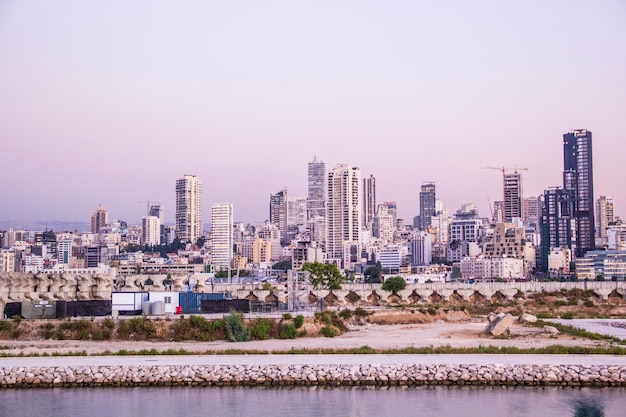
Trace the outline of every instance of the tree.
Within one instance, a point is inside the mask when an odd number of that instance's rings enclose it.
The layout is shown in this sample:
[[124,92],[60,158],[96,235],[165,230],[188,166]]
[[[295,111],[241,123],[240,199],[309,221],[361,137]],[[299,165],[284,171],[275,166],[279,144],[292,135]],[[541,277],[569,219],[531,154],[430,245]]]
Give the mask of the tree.
[[367,268],[364,272],[365,282],[368,283],[378,283],[382,282],[381,278],[382,274],[382,268],[381,268],[378,263],[376,266],[372,266]]
[[341,283],[343,282],[344,278],[338,268],[335,264],[325,264],[318,262],[314,262],[310,263],[304,263],[301,270],[309,272],[309,280],[315,289],[322,288],[333,290],[337,290],[341,288]]
[[394,277],[387,278],[382,285],[382,289],[386,291],[390,291],[397,295],[397,292],[405,289],[407,284],[404,278],[400,276],[392,276]]
[[275,263],[272,267],[272,269],[277,270],[281,270],[286,271],[292,268],[291,258],[287,260],[285,260]]

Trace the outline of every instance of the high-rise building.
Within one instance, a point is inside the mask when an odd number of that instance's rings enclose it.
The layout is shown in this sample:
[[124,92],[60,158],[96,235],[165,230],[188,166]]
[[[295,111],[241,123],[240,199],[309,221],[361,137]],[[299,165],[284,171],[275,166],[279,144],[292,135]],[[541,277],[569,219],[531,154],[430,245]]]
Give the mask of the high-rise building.
[[176,237],[182,242],[190,242],[195,243],[202,234],[203,230],[202,221],[202,183],[200,179],[194,175],[184,175],[184,177],[177,180],[176,185]]
[[345,165],[339,165],[328,173],[327,191],[327,205],[326,209],[327,229],[326,250],[328,259],[339,260],[343,263],[344,251],[344,244],[360,244],[361,238],[362,212],[361,189],[361,173],[359,167],[349,167]]
[[277,226],[281,234],[280,239],[282,245],[288,244],[287,232],[288,218],[288,202],[287,189],[285,188],[275,194],[270,194],[270,202],[269,221]]
[[314,158],[314,160],[308,163],[308,185],[307,204],[308,220],[318,216],[323,217],[326,215],[325,203],[326,205],[326,174],[325,163]]
[[564,166],[563,178],[564,184],[563,188],[572,194],[572,217],[575,223],[575,253],[577,257],[583,256],[587,251],[595,249],[595,231],[593,179],[592,146],[592,133],[584,128],[563,135]]
[[108,224],[108,211],[101,205],[99,205],[91,217],[91,232],[96,234],[101,232],[99,230]]
[[211,211],[211,265],[217,270],[224,270],[230,268],[233,257],[233,207],[232,203],[217,203],[212,206]]
[[370,177],[363,179],[363,225],[367,230],[372,231],[372,227],[375,215],[376,215],[376,183],[374,175],[370,175]]
[[288,226],[302,225],[306,225],[307,215],[307,199],[303,197],[295,197],[289,196],[287,202],[287,222]]
[[541,216],[541,199],[538,197],[529,197],[523,199],[522,221],[528,226],[533,226],[537,229],[540,223],[539,221]]
[[397,204],[394,200],[393,202],[385,202],[381,204],[381,205],[385,206],[388,214],[392,216],[392,223],[394,227],[395,227],[397,220]]
[[150,205],[148,215],[153,216],[158,218],[160,223],[159,230],[159,238],[158,244],[167,244],[167,236],[165,222],[165,215],[163,205],[159,204]]
[[436,212],[436,190],[435,183],[431,182],[422,185],[419,197],[420,212],[419,219],[419,226],[420,230],[425,230],[432,225],[432,218]]
[[523,218],[523,206],[522,202],[523,198],[522,185],[522,178],[520,173],[516,170],[513,172],[503,172],[503,179],[504,211],[504,222],[508,223],[512,222],[514,218]]
[[432,243],[431,236],[428,232],[418,231],[413,234],[411,241],[412,265],[417,266],[421,266],[428,265],[432,263]]
[[395,229],[394,218],[393,213],[390,212],[389,207],[385,204],[380,204],[378,206],[376,215],[374,219],[373,228],[373,236],[378,238],[385,242],[389,242],[393,241],[393,237]]
[[493,223],[503,223],[505,218],[504,213],[504,201],[494,201],[493,203],[492,220]]
[[541,220],[541,250],[539,259],[540,265],[541,270],[548,272],[548,257],[552,248],[571,249],[574,236],[575,230],[571,216],[572,208],[572,196],[570,191],[557,187],[545,190],[543,200]]
[[159,204],[152,204],[154,205],[150,205],[149,209],[148,216],[153,216],[159,218],[161,224],[163,225],[165,222],[165,217],[163,205]]
[[160,241],[160,221],[159,217],[153,216],[146,216],[142,218],[142,229],[141,242],[143,245],[154,246],[159,245]]
[[450,220],[448,209],[444,208],[442,200],[436,200],[435,204],[436,208],[435,215],[431,218],[432,225],[430,226],[436,229],[436,234],[435,243],[447,243],[448,241],[449,224]]
[[596,220],[597,224],[596,229],[596,236],[600,238],[607,238],[607,229],[610,223],[614,223],[614,205],[612,197],[600,196],[596,203]]

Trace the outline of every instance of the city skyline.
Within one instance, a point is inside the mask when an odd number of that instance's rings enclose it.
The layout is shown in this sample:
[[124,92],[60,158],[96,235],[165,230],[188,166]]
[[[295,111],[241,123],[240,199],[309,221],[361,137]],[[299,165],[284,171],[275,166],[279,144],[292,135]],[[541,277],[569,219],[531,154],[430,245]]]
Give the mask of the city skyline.
[[[138,225],[145,214],[146,199],[163,202],[167,223],[174,223],[175,205],[173,182],[188,171],[205,181],[203,205],[232,201],[238,221],[259,223],[267,219],[267,196],[286,187],[290,196],[307,197],[307,163],[317,157],[330,170],[340,164],[359,167],[364,177],[375,176],[377,201],[397,201],[398,214],[408,225],[419,212],[420,185],[431,181],[437,184],[437,197],[453,213],[465,202],[475,203],[482,217],[489,217],[488,201],[502,200],[502,177],[484,166],[523,167],[524,197],[541,196],[546,188],[562,184],[562,134],[578,128],[594,132],[594,195],[613,197],[617,217],[626,203],[626,192],[618,184],[626,171],[619,158],[625,150],[626,121],[621,114],[626,105],[625,4],[614,0],[598,4],[558,1],[540,5],[503,5],[496,2],[449,2],[433,5],[322,2],[307,6],[272,3],[263,7],[250,3],[231,5],[202,5],[173,7],[157,2],[120,6],[56,1],[54,5],[7,1],[0,6],[0,137],[5,147],[4,175],[0,179],[0,221],[86,221],[99,203],[106,207],[110,217]],[[564,21],[573,22],[579,30],[563,31]],[[210,222],[205,209],[203,223]]]

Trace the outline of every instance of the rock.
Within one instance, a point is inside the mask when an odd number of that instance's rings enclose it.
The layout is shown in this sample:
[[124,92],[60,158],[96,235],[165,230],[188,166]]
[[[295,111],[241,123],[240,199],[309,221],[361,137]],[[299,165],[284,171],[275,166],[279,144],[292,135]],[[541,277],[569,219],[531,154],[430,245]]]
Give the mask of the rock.
[[543,332],[549,334],[553,335],[557,335],[560,333],[559,330],[552,326],[549,326],[547,325],[542,328]]
[[519,319],[520,322],[527,323],[536,323],[537,321],[537,317],[531,314],[525,313],[521,315],[521,316]]
[[513,323],[515,319],[511,314],[500,313],[494,317],[492,312],[488,317],[489,323],[486,330],[488,333],[494,336],[498,336],[503,334],[507,332],[509,328]]

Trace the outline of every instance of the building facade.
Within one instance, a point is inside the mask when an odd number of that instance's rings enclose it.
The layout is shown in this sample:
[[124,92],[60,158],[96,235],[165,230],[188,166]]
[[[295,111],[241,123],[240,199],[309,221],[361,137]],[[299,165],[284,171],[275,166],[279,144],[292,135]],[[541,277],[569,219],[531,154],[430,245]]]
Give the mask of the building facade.
[[211,211],[211,263],[213,269],[220,270],[226,270],[232,267],[233,251],[233,207],[232,203],[217,203],[212,206]]
[[190,242],[195,243],[202,234],[203,230],[202,219],[202,183],[200,179],[194,175],[186,175],[176,181],[176,237],[182,242]]
[[514,218],[523,218],[523,206],[522,202],[523,198],[522,183],[522,178],[519,172],[516,171],[511,173],[504,172],[503,178],[504,212],[504,222],[508,223],[512,222]]
[[360,243],[361,239],[362,212],[361,189],[361,173],[359,167],[349,167],[345,165],[339,165],[328,173],[326,214],[327,224],[326,252],[328,258],[343,263],[344,249],[344,244]]
[[564,189],[570,191],[572,196],[572,217],[576,228],[574,252],[576,256],[583,256],[587,251],[595,249],[595,206],[593,184],[592,139],[592,133],[584,128],[563,135],[564,170],[563,175]]
[[99,205],[92,215],[91,218],[91,233],[97,234],[101,232],[101,228],[105,227],[109,223],[108,216],[108,211],[101,205]]
[[603,238],[608,238],[607,231],[610,224],[614,222],[614,205],[612,197],[600,196],[596,203],[596,220],[597,224],[596,229],[596,237]]
[[325,163],[314,158],[314,160],[308,163],[308,183],[307,206],[307,216],[309,220],[318,217],[325,217],[326,213],[326,172]]
[[421,190],[419,196],[420,215],[419,216],[419,230],[425,230],[432,225],[432,217],[436,215],[436,190],[435,183],[429,182],[421,186]]
[[141,241],[143,245],[154,246],[159,245],[160,241],[160,235],[161,223],[159,217],[153,216],[146,216],[142,218],[142,236]]
[[371,232],[374,220],[376,213],[376,183],[374,175],[370,175],[370,177],[363,179],[363,224],[365,228]]
[[276,225],[280,232],[280,240],[282,245],[288,244],[287,230],[288,222],[288,196],[287,189],[285,188],[275,194],[270,194],[270,203],[269,218],[270,222]]

